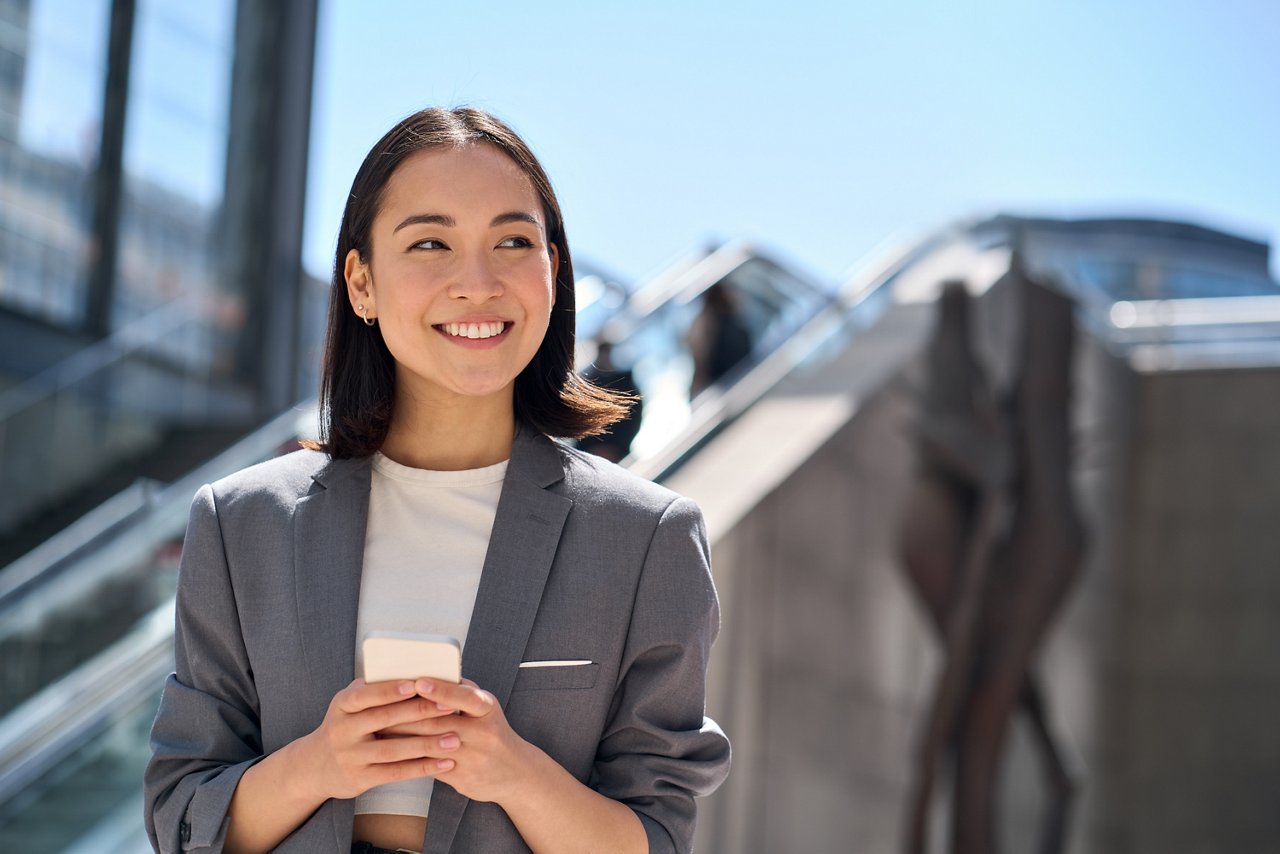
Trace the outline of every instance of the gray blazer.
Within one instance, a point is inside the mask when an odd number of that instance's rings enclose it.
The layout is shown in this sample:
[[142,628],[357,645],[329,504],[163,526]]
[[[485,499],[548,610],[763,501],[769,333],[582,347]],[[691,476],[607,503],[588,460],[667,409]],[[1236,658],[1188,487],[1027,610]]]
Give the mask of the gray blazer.
[[[515,732],[544,750],[579,780],[635,810],[655,852],[690,851],[695,816],[694,797],[714,790],[729,771],[729,741],[704,712],[704,675],[719,616],[701,513],[691,501],[527,430],[520,430],[508,465],[464,652],[462,673],[497,696]],[[334,694],[354,679],[355,628],[371,478],[369,460],[331,460],[318,452],[300,451],[240,472],[200,490],[194,500],[182,556],[177,604],[176,672],[167,679],[151,737],[153,755],[146,771],[146,825],[153,845],[161,852],[222,850],[229,802],[242,773],[255,761],[318,727]],[[495,804],[470,801],[445,784],[434,786],[424,850],[431,853],[528,851],[506,814]],[[352,838],[353,802],[331,799],[281,844],[278,852],[347,852]],[[584,659],[590,666],[518,668],[520,661]]]

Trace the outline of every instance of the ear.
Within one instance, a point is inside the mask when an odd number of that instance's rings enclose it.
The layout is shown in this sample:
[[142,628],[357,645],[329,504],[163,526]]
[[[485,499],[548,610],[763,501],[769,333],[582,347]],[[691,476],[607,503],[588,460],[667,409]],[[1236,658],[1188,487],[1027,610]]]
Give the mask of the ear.
[[549,242],[549,251],[551,266],[552,288],[552,306],[553,308],[558,297],[559,246],[553,242]]
[[360,315],[360,306],[364,307],[369,318],[376,317],[376,303],[371,275],[368,264],[362,259],[357,249],[351,249],[344,260],[344,277],[346,282],[349,300],[353,311]]

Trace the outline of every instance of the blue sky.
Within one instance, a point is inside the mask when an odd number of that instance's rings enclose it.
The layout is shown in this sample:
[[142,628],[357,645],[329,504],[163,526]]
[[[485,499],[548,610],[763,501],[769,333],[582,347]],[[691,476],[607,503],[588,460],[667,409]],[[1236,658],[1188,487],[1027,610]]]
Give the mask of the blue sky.
[[970,0],[966,2],[657,2],[440,3],[409,0],[322,0],[305,255],[309,270],[327,278],[343,200],[363,153],[392,123],[421,106],[471,104],[494,111],[518,129],[540,155],[560,195],[575,257],[589,258],[633,282],[708,240],[742,236],[758,241],[831,283],[878,245],[966,215],[1000,210],[1067,215],[1128,214],[1182,217],[1280,244],[1280,1],[1252,0]]

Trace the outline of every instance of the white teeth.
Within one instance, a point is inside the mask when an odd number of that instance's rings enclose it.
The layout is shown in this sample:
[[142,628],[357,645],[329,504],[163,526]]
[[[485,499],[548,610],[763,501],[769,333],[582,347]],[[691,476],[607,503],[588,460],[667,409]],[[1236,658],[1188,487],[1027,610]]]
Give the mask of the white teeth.
[[442,324],[446,333],[452,336],[473,339],[484,339],[498,335],[503,331],[505,324],[499,321],[497,322],[471,323],[450,323]]

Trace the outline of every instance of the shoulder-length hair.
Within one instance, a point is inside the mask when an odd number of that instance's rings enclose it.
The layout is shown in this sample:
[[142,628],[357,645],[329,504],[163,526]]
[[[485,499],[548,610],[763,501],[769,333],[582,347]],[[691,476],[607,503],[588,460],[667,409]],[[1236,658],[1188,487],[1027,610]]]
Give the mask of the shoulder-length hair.
[[542,204],[549,246],[556,246],[559,260],[555,275],[555,299],[548,330],[534,357],[515,380],[514,406],[517,422],[551,437],[576,438],[599,434],[628,414],[629,398],[594,386],[575,373],[575,299],[573,267],[560,207],[547,175],[527,144],[505,123],[478,108],[462,107],[454,109],[430,108],[410,115],[386,133],[369,151],[356,175],[344,210],[335,254],[320,391],[321,417],[319,441],[304,443],[337,459],[368,456],[380,448],[386,436],[394,407],[395,362],[383,339],[380,325],[368,326],[351,311],[344,272],[346,256],[354,248],[366,263],[371,259],[371,229],[389,179],[402,162],[416,152],[483,142],[501,149],[529,179]]

